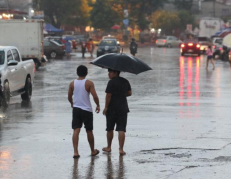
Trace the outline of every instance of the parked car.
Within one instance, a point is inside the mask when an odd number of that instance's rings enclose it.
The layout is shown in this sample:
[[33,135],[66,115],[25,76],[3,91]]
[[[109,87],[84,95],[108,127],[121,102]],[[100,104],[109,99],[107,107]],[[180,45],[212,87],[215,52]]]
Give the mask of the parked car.
[[201,52],[200,51],[200,45],[198,41],[194,39],[186,39],[181,45],[181,55],[184,56],[186,54],[197,54],[197,56],[200,56]]
[[205,53],[208,48],[208,46],[212,46],[212,44],[211,40],[207,37],[197,37],[197,39],[200,44],[200,49],[202,53]]
[[22,61],[21,55],[20,54],[17,48],[13,46],[0,46],[0,72],[1,76],[0,85],[0,105],[3,106],[7,107],[9,103],[11,95],[12,96],[21,95],[21,99],[24,100],[30,100],[32,95],[32,84],[34,80],[35,72],[35,65],[33,60]]
[[60,44],[57,42],[53,40],[44,39],[44,54],[50,58],[54,58],[52,59],[59,57],[57,56],[63,57],[65,54],[65,46]]
[[183,42],[176,37],[174,36],[164,36],[166,37],[161,37],[156,40],[156,46],[161,47],[169,47],[167,48],[176,47],[180,47],[180,44]]
[[46,39],[55,41],[61,45],[65,45],[64,44],[62,41],[62,37],[58,36],[48,36],[44,38]]
[[107,39],[103,40],[99,43],[97,51],[97,57],[98,57],[105,54],[110,53],[119,53],[120,51],[120,46],[118,45],[116,40],[112,39]]
[[212,42],[213,46],[221,46],[223,41],[223,38],[216,37],[214,38],[213,38]]

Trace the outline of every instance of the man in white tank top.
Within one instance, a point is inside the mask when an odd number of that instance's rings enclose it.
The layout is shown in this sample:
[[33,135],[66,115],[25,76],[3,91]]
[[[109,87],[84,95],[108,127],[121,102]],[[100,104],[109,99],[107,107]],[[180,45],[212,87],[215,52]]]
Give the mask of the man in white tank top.
[[99,154],[99,150],[95,149],[94,146],[93,124],[93,112],[89,96],[92,95],[95,103],[96,103],[96,110],[95,110],[98,114],[100,111],[99,100],[97,94],[95,90],[94,84],[92,81],[88,80],[85,79],[87,75],[88,71],[86,66],[81,65],[77,68],[77,72],[78,78],[70,83],[68,94],[68,99],[71,104],[71,106],[73,109],[72,129],[74,130],[73,135],[73,142],[74,154],[73,158],[79,158],[80,156],[78,150],[78,145],[79,135],[83,122],[86,129],[88,140],[91,150],[91,155],[94,156],[98,154]]

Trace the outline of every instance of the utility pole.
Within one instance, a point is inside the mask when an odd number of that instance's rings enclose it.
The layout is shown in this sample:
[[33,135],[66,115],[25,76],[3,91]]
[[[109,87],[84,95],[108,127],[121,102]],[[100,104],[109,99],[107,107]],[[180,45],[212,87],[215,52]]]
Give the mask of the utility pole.
[[215,0],[213,0],[213,16],[215,17],[216,16],[215,11]]
[[198,0],[199,11],[201,11],[201,0]]
[[6,0],[7,8],[7,12],[9,15],[9,2],[10,1]]

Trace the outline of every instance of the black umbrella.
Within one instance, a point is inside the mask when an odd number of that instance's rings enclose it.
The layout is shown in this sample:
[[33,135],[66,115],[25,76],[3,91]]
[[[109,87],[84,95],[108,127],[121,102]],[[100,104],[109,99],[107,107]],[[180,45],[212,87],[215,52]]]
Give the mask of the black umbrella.
[[134,74],[138,74],[145,71],[152,70],[148,65],[141,60],[135,57],[122,53],[111,53],[99,57],[95,59],[91,62],[90,63],[97,66],[104,68],[108,68],[119,71],[132,73]]

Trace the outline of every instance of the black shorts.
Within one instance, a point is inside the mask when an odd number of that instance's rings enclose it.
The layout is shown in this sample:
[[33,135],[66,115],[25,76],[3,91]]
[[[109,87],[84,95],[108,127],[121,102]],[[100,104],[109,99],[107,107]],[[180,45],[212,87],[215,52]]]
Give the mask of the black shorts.
[[107,125],[106,131],[110,131],[114,130],[115,126],[116,123],[116,131],[122,131],[126,132],[127,120],[127,113],[123,113],[125,114],[107,114],[106,117],[107,121],[106,124],[107,122],[106,127]]
[[208,55],[207,60],[213,59],[213,56],[209,56]]
[[84,123],[86,130],[90,130],[89,131],[93,130],[93,113],[88,111],[83,110],[79,108],[73,107],[73,112],[72,125],[72,129],[81,128],[82,128],[82,124]]

